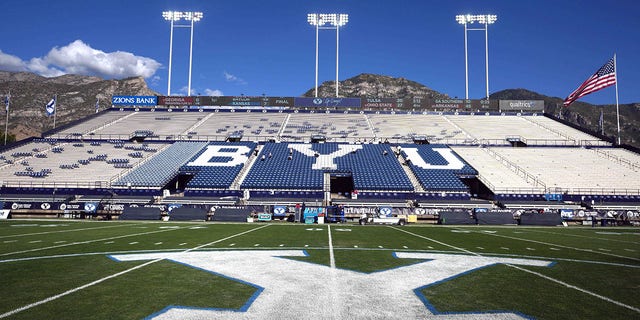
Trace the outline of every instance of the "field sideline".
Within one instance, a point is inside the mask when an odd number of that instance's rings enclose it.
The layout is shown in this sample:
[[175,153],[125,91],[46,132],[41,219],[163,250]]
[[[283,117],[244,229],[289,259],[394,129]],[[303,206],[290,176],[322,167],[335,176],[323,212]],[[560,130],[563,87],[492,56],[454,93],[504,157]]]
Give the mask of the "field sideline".
[[0,222],[0,319],[64,319],[219,318],[238,319],[261,318],[444,318],[631,319],[640,319],[640,229],[619,227],[525,227],[408,225],[403,227],[389,226],[363,226],[347,224],[313,225],[273,223],[237,224],[193,222],[110,222],[59,220],[8,220]]

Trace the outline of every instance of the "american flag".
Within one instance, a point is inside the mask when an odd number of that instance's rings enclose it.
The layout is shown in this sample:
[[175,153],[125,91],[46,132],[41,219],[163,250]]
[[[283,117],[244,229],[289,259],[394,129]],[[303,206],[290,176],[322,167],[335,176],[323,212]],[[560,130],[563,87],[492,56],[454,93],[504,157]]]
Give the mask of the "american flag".
[[566,108],[573,102],[578,99],[593,92],[597,91],[612,85],[616,84],[616,71],[614,58],[611,58],[608,62],[599,69],[590,77],[584,82],[565,99],[563,104]]

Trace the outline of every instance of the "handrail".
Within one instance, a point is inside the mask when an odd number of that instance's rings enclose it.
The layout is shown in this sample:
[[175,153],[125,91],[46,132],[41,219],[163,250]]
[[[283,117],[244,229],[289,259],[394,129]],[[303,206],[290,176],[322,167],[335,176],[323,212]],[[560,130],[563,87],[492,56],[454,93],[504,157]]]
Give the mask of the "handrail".
[[528,172],[518,165],[509,160],[505,157],[496,151],[489,148],[481,148],[499,161],[504,164],[508,164],[507,167],[520,176],[521,172],[523,177],[528,183],[530,178],[533,182],[536,187],[539,185],[546,189],[546,185],[540,179],[533,175]]
[[538,126],[558,135],[567,139],[574,142],[574,144],[577,144],[577,140],[575,138],[568,136],[568,135],[557,130],[544,125],[536,121],[530,119],[526,117],[520,117],[523,119]]
[[627,159],[622,158],[612,154],[608,152],[606,152],[601,149],[589,149],[596,153],[596,155],[603,157],[609,160],[611,160],[619,164],[627,167],[635,171],[640,171],[640,165],[637,164],[632,162]]

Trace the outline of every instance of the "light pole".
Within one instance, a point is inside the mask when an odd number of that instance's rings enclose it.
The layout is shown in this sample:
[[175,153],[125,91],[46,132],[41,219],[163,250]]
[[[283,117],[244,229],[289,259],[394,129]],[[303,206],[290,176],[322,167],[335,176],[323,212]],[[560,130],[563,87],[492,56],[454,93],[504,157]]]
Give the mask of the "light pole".
[[319,29],[336,29],[336,97],[338,97],[339,84],[338,80],[339,78],[339,28],[345,25],[348,21],[348,14],[319,14],[315,13],[313,14],[308,14],[307,17],[308,23],[315,27],[316,31],[316,48],[315,71],[315,97],[318,97],[318,41]]
[[348,21],[348,14],[338,14],[333,22],[334,27],[335,25],[336,31],[336,97],[340,96],[339,95],[338,88],[339,90],[339,78],[338,80],[339,71],[339,28],[345,25]]
[[[170,43],[169,56],[168,87],[167,92],[168,97],[171,95],[171,82],[172,60],[172,54],[173,32],[174,27],[183,27],[190,28],[190,40],[189,63],[188,90],[187,95],[191,95],[192,61],[193,41],[193,37],[194,23],[201,20],[203,17],[203,12],[185,12],[171,11],[167,11],[162,13],[164,19],[171,21]],[[191,21],[189,25],[180,25],[174,24],[174,21],[179,21],[182,19],[187,21]]]
[[[468,58],[467,35],[467,31],[471,31],[480,30],[485,32],[485,46],[486,90],[486,99],[489,100],[489,79],[488,70],[489,72],[488,63],[489,59],[488,56],[488,25],[494,23],[497,19],[497,15],[472,15],[469,14],[465,15],[456,15],[456,21],[460,24],[464,24],[465,40],[465,99],[469,99],[468,92]],[[481,24],[484,24],[484,28],[468,28],[466,24],[477,22]]]

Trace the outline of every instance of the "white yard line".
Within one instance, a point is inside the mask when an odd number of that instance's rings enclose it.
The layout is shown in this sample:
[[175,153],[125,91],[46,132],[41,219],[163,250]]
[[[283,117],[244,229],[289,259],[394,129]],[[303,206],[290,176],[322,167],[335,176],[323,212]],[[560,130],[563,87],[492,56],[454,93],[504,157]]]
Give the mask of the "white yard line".
[[336,268],[334,252],[332,241],[331,227],[332,226],[328,225],[328,239],[329,251],[330,265],[331,269],[335,269]]
[[605,241],[618,242],[622,243],[637,244],[637,243],[638,242],[615,239],[603,238],[598,237],[581,235],[571,234],[561,234],[553,232],[543,231],[533,229],[527,231],[530,231],[539,233],[550,234],[565,236],[576,237],[591,239],[595,239]]
[[573,289],[592,296],[600,299],[634,311],[640,314],[640,309],[617,301],[609,298],[575,286],[569,284],[564,282],[547,276],[540,273],[536,272],[517,266],[509,264],[505,264],[508,266],[540,277],[553,282],[559,284],[568,288]]
[[64,292],[50,297],[13,310],[0,315],[0,318],[5,318],[21,312],[43,304],[57,299],[98,284],[110,279],[114,278],[127,273],[138,269],[162,260],[161,258],[156,260],[150,261],[132,268],[123,271],[100,279],[95,281],[73,289]]
[[339,287],[340,283],[339,283],[335,260],[332,238],[331,225],[327,225],[328,227],[328,239],[329,253],[330,263],[329,280],[331,284],[330,289],[328,308],[328,314],[332,315],[332,318],[338,318],[337,316],[338,314],[336,310],[340,310],[344,303],[344,299],[340,298],[341,289]]
[[[47,298],[24,306],[5,313],[0,315],[0,318],[5,318],[43,304],[60,298],[103,282],[107,280],[112,279],[125,274],[160,261],[164,260],[164,258],[156,259],[131,268],[106,277],[97,280],[81,286]],[[271,224],[268,224],[263,226],[245,231],[231,236],[208,243],[200,246],[185,250],[182,252],[190,252],[204,247],[213,244],[235,237],[264,228]],[[162,231],[177,230],[177,229],[162,230]]]
[[[164,249],[142,250],[133,250],[102,252],[96,252],[42,256],[0,260],[0,263],[27,261],[74,257],[80,257],[98,255],[109,255],[139,253],[166,252],[181,252],[185,249],[172,248]],[[635,265],[616,263],[601,261],[585,260],[553,257],[554,260],[571,262],[613,266],[629,268],[640,269],[640,265]],[[544,260],[550,258],[539,256],[514,254],[494,253],[480,255],[484,256],[494,256]],[[276,247],[262,247],[258,248],[250,247],[236,247],[234,248],[214,248],[209,250],[222,251],[245,250],[279,250],[282,248]],[[338,248],[334,248],[334,251],[339,250],[376,251],[399,251],[396,249],[386,248],[382,249],[376,248],[359,248],[356,244],[352,248],[348,247]],[[419,252],[431,252],[447,254],[454,254],[460,252],[457,250],[453,251],[433,250],[410,249],[402,251]],[[290,247],[293,249],[309,249],[309,247]],[[311,247],[311,249],[329,249],[326,247]]]
[[122,224],[118,225],[104,226],[92,228],[73,229],[69,230],[60,230],[54,231],[40,232],[21,234],[0,236],[0,239],[5,238],[20,237],[27,236],[40,235],[58,233],[66,233],[70,232],[83,231],[101,229],[120,227],[127,226],[132,226],[132,224]]
[[33,249],[4,253],[0,254],[0,256],[5,256],[24,253],[31,252],[39,251],[58,248],[63,247],[76,245],[81,244],[87,244],[95,242],[108,241],[108,240],[119,239],[129,237],[144,235],[162,232],[172,231],[181,229],[162,229],[162,230],[133,234],[119,236],[92,240],[77,242],[67,243],[53,246],[37,248]]
[[394,229],[411,235],[420,238],[434,242],[444,246],[446,246],[454,249],[460,251],[470,254],[479,256],[480,254],[461,248],[441,242],[437,240],[433,239],[417,234],[407,231],[406,230],[391,226],[389,226],[389,227]]
[[640,259],[632,257],[625,256],[604,252],[599,251],[597,250],[585,249],[568,246],[557,244],[544,242],[535,240],[513,237],[504,235],[476,232],[476,233],[490,236],[501,237],[510,239],[523,241],[535,243],[545,245],[552,247],[557,247],[579,251],[610,256],[620,258],[628,259],[636,261],[640,261]]
[[[504,264],[506,265],[525,272],[536,275],[542,278],[564,286],[568,288],[574,289],[584,293],[603,300],[617,305],[634,311],[640,313],[640,309],[623,303],[609,298],[575,286],[569,284],[561,281],[533,271],[510,264]],[[426,239],[453,248],[457,248],[457,247],[444,243],[423,236],[401,229],[394,227],[390,227],[392,228],[420,238]],[[480,254],[469,251],[465,249],[459,248],[459,250],[478,256],[483,256]],[[515,239],[528,241],[528,240],[516,238],[507,236],[503,236],[503,237]],[[495,236],[499,236],[495,234],[485,233],[480,232],[480,233]],[[582,249],[583,251],[594,252],[596,251],[586,250]],[[537,243],[539,241],[532,241]],[[569,246],[564,248],[570,248]],[[581,250],[580,248],[575,250]]]

